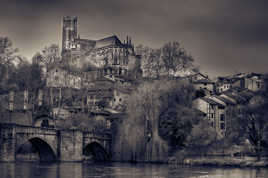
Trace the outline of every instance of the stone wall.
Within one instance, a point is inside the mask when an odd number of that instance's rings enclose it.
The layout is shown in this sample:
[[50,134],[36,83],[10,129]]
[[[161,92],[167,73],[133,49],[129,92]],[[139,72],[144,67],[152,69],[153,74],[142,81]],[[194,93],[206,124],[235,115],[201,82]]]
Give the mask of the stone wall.
[[[22,126],[11,124],[2,125],[0,127],[0,161],[16,161],[16,155],[18,152],[26,143],[34,145],[34,146],[39,153],[41,161],[50,161],[54,160],[67,161],[83,161],[83,148],[89,144],[94,143],[98,143],[98,147],[102,148],[108,153],[110,153],[110,140],[104,135],[95,135],[91,133],[86,134],[78,130],[64,130],[44,129],[36,127]],[[20,154],[18,158],[22,158]],[[28,155],[23,155],[24,157]]]
[[59,145],[60,145],[60,149],[59,147],[61,153],[60,156],[60,160],[63,161],[80,161],[82,160],[83,142],[83,136],[82,132],[74,130],[72,131],[62,131],[60,137],[61,139]]

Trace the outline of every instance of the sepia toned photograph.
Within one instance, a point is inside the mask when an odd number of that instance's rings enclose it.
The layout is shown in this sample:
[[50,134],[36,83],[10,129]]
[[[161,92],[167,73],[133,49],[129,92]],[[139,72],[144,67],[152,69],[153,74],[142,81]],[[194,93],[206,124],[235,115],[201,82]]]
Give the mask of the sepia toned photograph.
[[73,0],[0,0],[0,178],[268,178],[268,15],[267,11],[268,1],[261,0]]

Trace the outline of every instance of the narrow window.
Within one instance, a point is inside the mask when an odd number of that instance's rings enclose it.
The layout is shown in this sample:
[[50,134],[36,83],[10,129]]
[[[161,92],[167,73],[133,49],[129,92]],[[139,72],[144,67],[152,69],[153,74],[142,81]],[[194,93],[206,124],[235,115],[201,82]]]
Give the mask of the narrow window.
[[220,126],[221,130],[225,130],[225,123],[221,123]]
[[223,114],[220,115],[220,120],[223,121],[225,121],[225,115]]

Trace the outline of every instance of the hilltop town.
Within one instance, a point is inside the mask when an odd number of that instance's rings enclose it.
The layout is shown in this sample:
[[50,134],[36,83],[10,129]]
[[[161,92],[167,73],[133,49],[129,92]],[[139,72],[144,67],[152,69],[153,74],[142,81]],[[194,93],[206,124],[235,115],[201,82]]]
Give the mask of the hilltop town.
[[[214,137],[219,140],[231,137],[229,127],[233,126],[230,117],[230,109],[241,112],[259,96],[266,88],[267,75],[259,73],[239,73],[232,75],[219,77],[215,80],[211,80],[209,76],[202,74],[194,65],[193,58],[180,48],[177,42],[167,44],[161,49],[149,49],[140,45],[135,46],[128,35],[123,42],[115,35],[96,40],[92,39],[84,39],[80,37],[77,22],[77,17],[65,16],[62,22],[62,49],[54,45],[46,48],[40,53],[34,56],[31,65],[36,66],[29,71],[40,70],[32,75],[41,78],[33,85],[33,80],[24,79],[19,82],[9,79],[13,76],[6,70],[1,71],[1,105],[0,122],[22,124],[36,127],[53,128],[67,128],[87,130],[93,130],[97,132],[116,132],[120,131],[120,122],[127,125],[131,123],[134,129],[133,122],[126,123],[127,118],[135,117],[131,115],[140,110],[130,110],[135,99],[144,99],[144,109],[148,106],[146,98],[137,98],[143,95],[142,91],[157,95],[158,87],[169,92],[166,88],[179,86],[177,91],[184,92],[186,87],[188,93],[184,95],[191,93],[191,103],[186,106],[196,112],[195,116],[206,121],[207,125],[202,130],[210,130],[205,128],[209,128],[213,130]],[[158,122],[144,114],[144,129],[140,135],[146,139],[146,144],[155,144],[154,140],[160,136],[156,136],[160,129],[164,130],[159,145],[166,140],[170,139],[165,130],[170,128],[171,124],[163,122],[167,127],[157,128]],[[164,156],[157,157],[154,152],[154,146],[149,146],[145,149],[151,149],[150,156],[143,159],[151,161],[160,161]],[[259,150],[261,143],[266,150],[265,144],[266,134],[262,138],[258,138],[252,145]],[[1,48],[5,49],[7,41],[1,39]],[[122,152],[116,150],[115,156],[118,160]],[[219,154],[223,149],[214,150],[209,153]],[[149,91],[140,90],[144,83]],[[158,102],[159,98],[149,97],[153,102]],[[186,138],[171,137],[174,139],[181,139],[185,142]],[[29,65],[22,62],[16,66]],[[1,63],[1,68],[5,68],[6,63]],[[171,128],[176,135],[178,129]],[[183,60],[179,62],[174,62],[177,58]],[[173,54],[177,52],[171,59],[170,54]],[[160,80],[163,84],[156,85]],[[148,113],[155,112],[152,108]],[[119,133],[118,140],[123,136]],[[6,59],[1,54],[1,60]],[[164,113],[163,117],[169,117],[165,114],[171,113]],[[174,148],[184,144],[179,143]],[[120,146],[119,150],[122,150],[124,146]],[[20,72],[14,72],[15,76]],[[182,106],[179,102],[175,104]],[[191,125],[190,130],[195,127]],[[4,54],[4,49],[0,52]],[[189,115],[188,110],[185,115]],[[22,68],[21,72],[26,71]],[[176,98],[178,93],[174,94]],[[137,102],[135,106],[139,107]],[[183,100],[186,104],[188,101]]]

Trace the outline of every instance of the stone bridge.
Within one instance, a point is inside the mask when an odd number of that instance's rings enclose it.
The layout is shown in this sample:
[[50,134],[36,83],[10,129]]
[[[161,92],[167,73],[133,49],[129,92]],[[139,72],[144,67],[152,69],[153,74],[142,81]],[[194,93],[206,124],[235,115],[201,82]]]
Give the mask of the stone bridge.
[[36,127],[13,124],[0,124],[0,161],[15,161],[17,153],[25,143],[30,142],[37,151],[39,155],[40,161],[82,161],[88,156],[92,157],[98,161],[104,161],[110,159],[111,149],[111,138],[109,134],[97,134],[93,132],[85,132],[78,130],[62,130],[51,128]]

